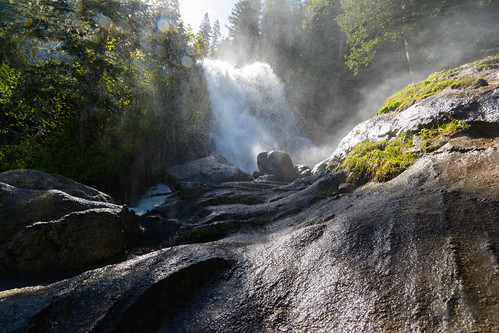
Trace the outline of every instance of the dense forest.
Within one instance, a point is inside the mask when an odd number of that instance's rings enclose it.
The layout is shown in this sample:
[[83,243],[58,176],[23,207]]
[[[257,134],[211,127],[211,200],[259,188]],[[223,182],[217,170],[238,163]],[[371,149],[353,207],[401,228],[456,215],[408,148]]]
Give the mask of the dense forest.
[[212,24],[207,13],[199,27],[185,26],[180,15],[178,1],[113,0],[0,0],[0,171],[19,168],[32,168],[63,175],[111,193],[120,201],[128,201],[148,184],[155,181],[165,167],[208,154],[213,149],[209,139],[210,111],[202,68],[196,63],[205,57],[221,58],[239,66],[256,61],[268,62],[285,84],[289,102],[307,135],[317,144],[322,144],[325,136],[359,113],[366,102],[372,103],[366,92],[376,91],[375,98],[383,98],[408,83],[419,79],[438,69],[453,66],[499,52],[499,1],[495,0],[265,0],[238,0],[229,19],[229,37],[222,39],[219,20]]

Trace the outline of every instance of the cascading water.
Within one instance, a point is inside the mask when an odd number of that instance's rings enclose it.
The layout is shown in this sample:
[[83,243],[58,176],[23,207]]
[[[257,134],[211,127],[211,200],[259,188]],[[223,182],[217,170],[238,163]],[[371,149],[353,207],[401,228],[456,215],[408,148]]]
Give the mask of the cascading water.
[[240,68],[235,68],[228,63],[221,61],[208,59],[203,61],[203,66],[208,88],[213,116],[213,124],[211,134],[218,152],[235,165],[248,173],[256,170],[256,157],[260,152],[272,150],[284,150],[292,155],[309,146],[311,141],[299,135],[299,130],[295,122],[292,111],[286,101],[283,84],[273,72],[268,64],[256,63]]

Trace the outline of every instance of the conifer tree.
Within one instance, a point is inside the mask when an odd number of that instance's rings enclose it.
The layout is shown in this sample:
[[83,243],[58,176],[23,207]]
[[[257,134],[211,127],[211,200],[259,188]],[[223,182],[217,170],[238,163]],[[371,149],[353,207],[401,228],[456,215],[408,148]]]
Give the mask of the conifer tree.
[[210,21],[209,14],[206,12],[201,23],[199,30],[199,36],[203,39],[205,44],[209,49],[212,45],[212,27]]
[[213,25],[211,42],[211,46],[213,50],[216,50],[218,47],[221,41],[221,32],[220,21],[218,20],[216,20]]
[[229,31],[229,35],[232,40],[232,46],[238,50],[238,54],[239,56],[236,62],[244,62],[255,59],[258,53],[258,45],[261,33],[260,21],[262,9],[262,4],[260,0],[239,0],[235,5],[229,17],[230,26],[228,27]]

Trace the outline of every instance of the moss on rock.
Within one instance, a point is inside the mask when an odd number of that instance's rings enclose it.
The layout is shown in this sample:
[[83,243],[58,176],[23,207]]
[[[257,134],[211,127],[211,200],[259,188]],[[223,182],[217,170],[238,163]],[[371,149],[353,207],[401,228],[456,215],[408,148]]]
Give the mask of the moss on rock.
[[476,62],[452,69],[445,70],[437,72],[431,75],[426,79],[409,85],[403,89],[388,98],[378,111],[377,114],[385,114],[391,112],[400,112],[408,108],[420,100],[436,94],[447,88],[455,89],[470,88],[479,88],[487,85],[487,81],[482,78],[483,72],[492,69],[499,67],[499,52],[498,54],[490,56]]
[[408,108],[420,100],[438,93],[449,87],[455,89],[471,87],[477,80],[477,79],[471,76],[464,76],[460,77],[458,70],[446,70],[430,75],[427,79],[409,85],[405,88],[388,98],[383,105],[378,111],[378,114],[383,114],[391,112],[399,112]]
[[403,134],[390,141],[386,140],[379,142],[364,141],[355,146],[340,166],[339,168],[347,173],[349,182],[366,181],[373,180],[381,182],[387,181],[393,178],[413,164],[414,154],[408,150],[412,147],[412,136]]
[[452,135],[469,128],[469,124],[464,121],[460,120],[455,120],[442,124],[436,124],[431,128],[427,129],[423,129],[419,132],[419,136],[420,140],[419,147],[422,151],[426,153],[431,152],[436,150],[446,143]]

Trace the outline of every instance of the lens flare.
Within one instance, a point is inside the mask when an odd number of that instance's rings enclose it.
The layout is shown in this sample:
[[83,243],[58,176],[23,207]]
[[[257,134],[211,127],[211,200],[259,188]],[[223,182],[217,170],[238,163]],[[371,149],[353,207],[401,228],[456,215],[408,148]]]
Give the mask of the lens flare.
[[132,32],[132,26],[127,22],[123,20],[121,20],[116,23],[116,25],[117,29],[122,33],[128,33]]
[[157,26],[158,30],[164,33],[166,33],[170,31],[170,23],[168,19],[162,18],[157,21]]
[[191,68],[193,66],[194,62],[192,58],[188,55],[184,55],[183,57],[182,55],[181,61],[182,65],[187,68]]
[[70,24],[77,32],[82,33],[86,32],[87,31],[87,27],[86,27],[84,22],[77,18],[73,18],[70,20]]

